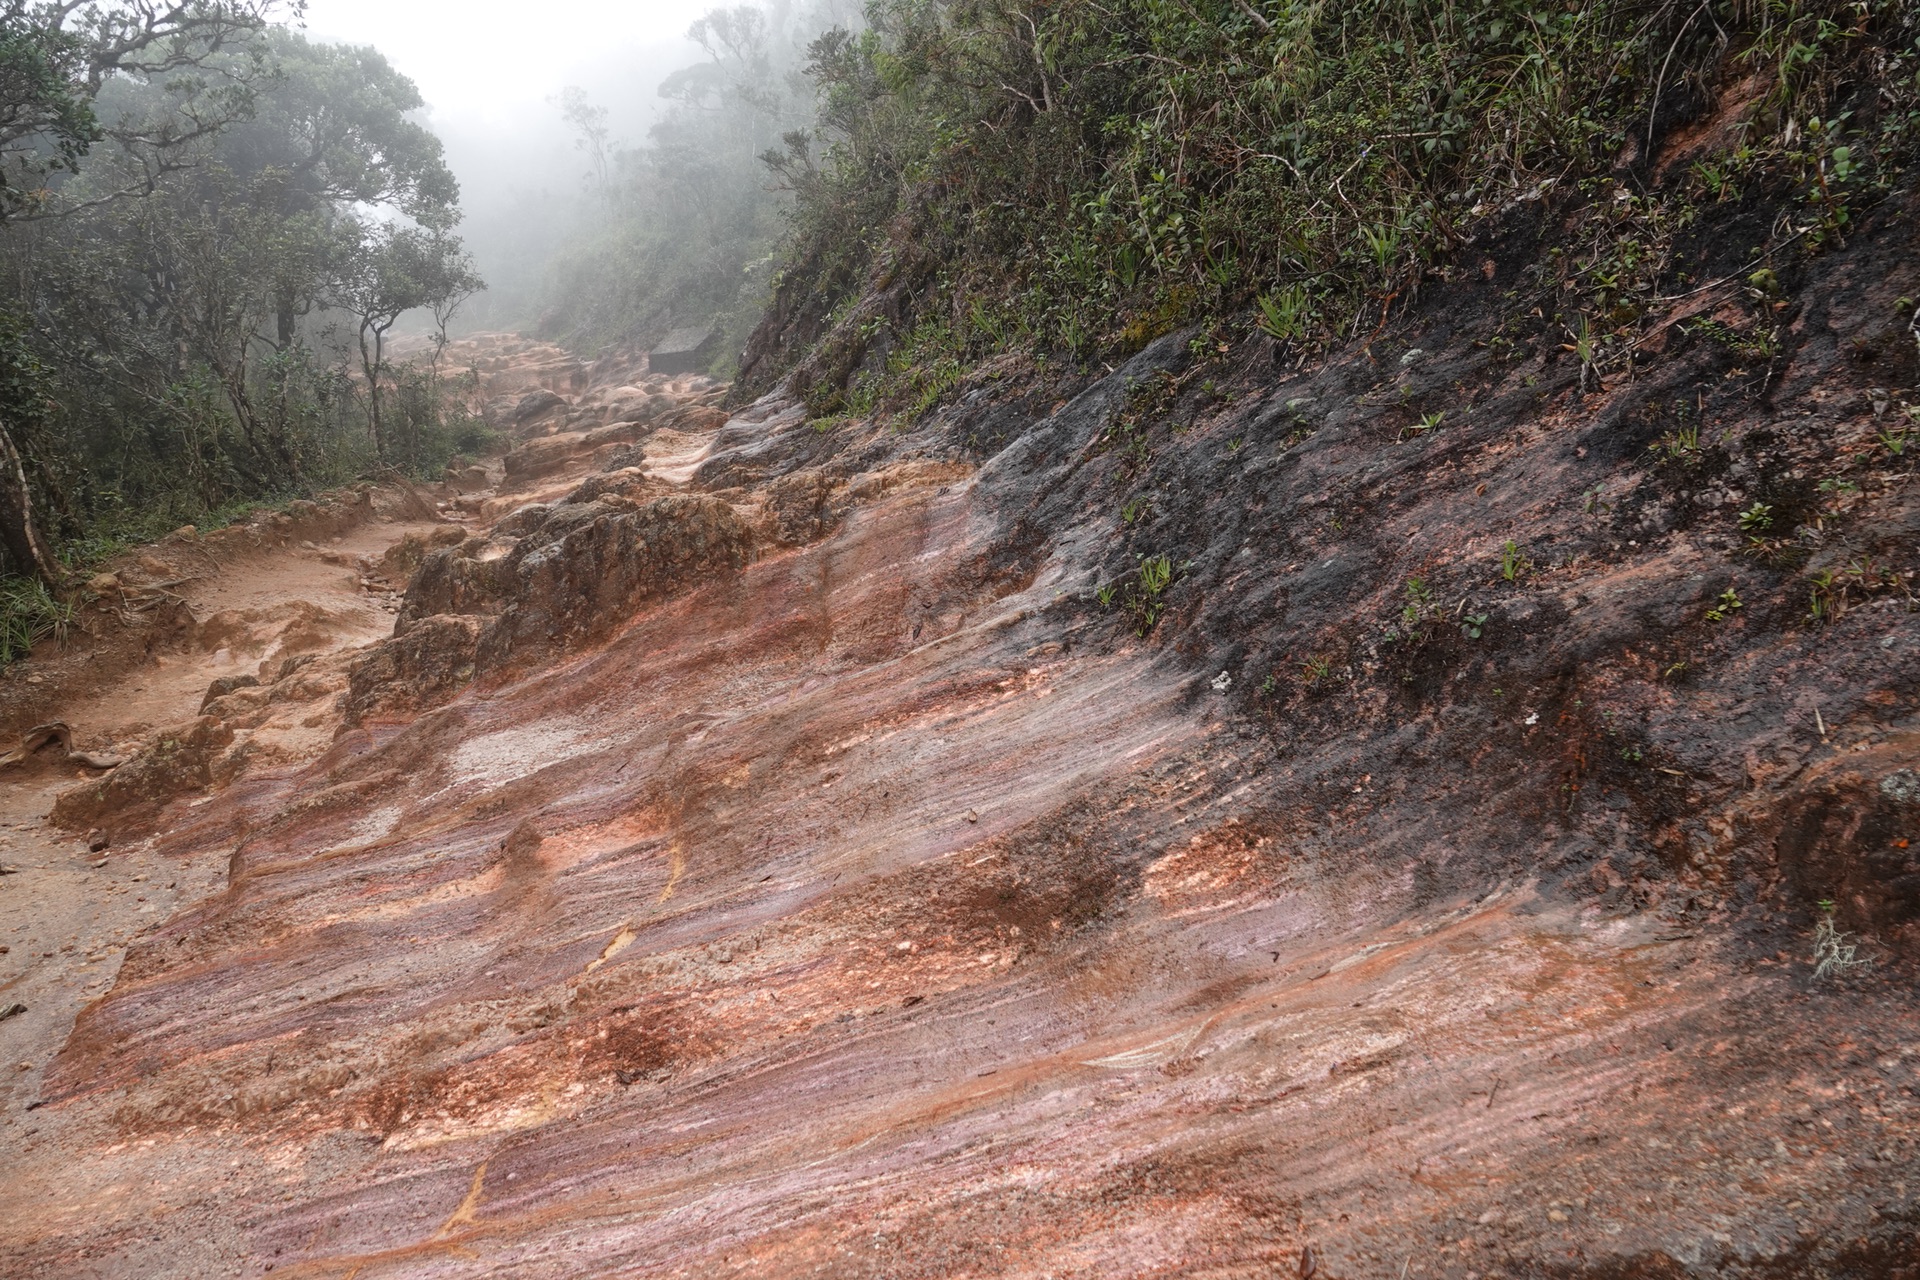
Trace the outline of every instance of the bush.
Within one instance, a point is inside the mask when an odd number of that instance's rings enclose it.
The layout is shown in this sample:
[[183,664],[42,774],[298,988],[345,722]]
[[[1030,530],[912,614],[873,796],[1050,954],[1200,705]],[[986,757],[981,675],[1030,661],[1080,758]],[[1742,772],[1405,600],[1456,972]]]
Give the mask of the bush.
[[75,613],[72,606],[54,596],[44,584],[35,579],[15,578],[0,579],[0,666],[6,666],[27,656],[35,644],[50,637],[63,639]]
[[[873,342],[891,349],[930,317],[954,329],[974,357],[1015,344],[1110,357],[1201,317],[1250,313],[1273,338],[1309,347],[1373,333],[1494,216],[1637,162],[1654,136],[1704,109],[1722,78],[1761,70],[1774,88],[1754,109],[1747,144],[1720,172],[1795,186],[1837,236],[1849,195],[1886,182],[1914,135],[1914,12],[1899,0],[1711,0],[1699,9],[1639,0],[1544,6],[1521,0],[1077,0],[988,4],[965,0],[871,0],[863,32],[834,31],[813,45],[810,71],[820,92],[819,127],[771,159],[797,193],[793,234],[777,284],[775,327],[823,319],[831,335],[803,367],[814,404],[834,404]],[[1635,318],[1629,292],[1664,265],[1658,252],[1605,261],[1599,244],[1584,274],[1598,360],[1607,330]],[[1874,68],[1886,96],[1869,129],[1836,107],[1852,74]],[[1671,233],[1673,219],[1645,202],[1625,206],[1648,243]],[[884,307],[850,305],[884,295]]]

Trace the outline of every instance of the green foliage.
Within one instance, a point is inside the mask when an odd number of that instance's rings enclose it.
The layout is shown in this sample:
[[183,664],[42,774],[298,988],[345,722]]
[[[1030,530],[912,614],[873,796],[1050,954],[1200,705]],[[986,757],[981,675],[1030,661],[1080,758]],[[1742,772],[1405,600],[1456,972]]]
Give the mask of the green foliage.
[[1916,604],[1911,587],[1899,574],[1880,565],[1868,556],[1848,560],[1843,566],[1822,568],[1809,573],[1809,622],[1817,625],[1834,621],[1841,616],[1856,599],[1865,599],[1884,594],[1904,595],[1906,608],[1911,612]]
[[58,598],[40,580],[20,577],[0,578],[0,668],[27,656],[34,645],[46,638],[63,638],[75,614],[72,605]]
[[1715,605],[1707,610],[1706,617],[1708,621],[1717,623],[1725,620],[1744,607],[1735,587],[1730,587],[1719,595]]
[[[238,56],[222,51],[260,29],[275,9],[298,13],[301,4],[266,0],[179,0],[164,4],[79,3],[72,0],[8,0],[0,6],[0,222],[45,213],[55,202],[51,187],[61,174],[75,174],[96,145],[110,138],[157,170],[179,162],[182,153],[207,132],[245,113],[264,63],[244,50]],[[144,120],[106,122],[95,100],[121,81],[164,78],[180,110],[178,119],[154,129]]]
[[1701,454],[1699,425],[1687,422],[1663,434],[1649,449],[1656,459],[1670,462],[1689,463],[1698,460]]
[[276,27],[214,50],[182,46],[204,84],[232,88],[210,116],[206,96],[164,69],[128,70],[95,86],[101,111],[144,138],[174,138],[162,164],[147,144],[96,147],[36,199],[58,217],[0,226],[0,308],[33,316],[32,331],[17,340],[37,369],[37,418],[9,409],[48,533],[70,546],[103,546],[157,534],[238,504],[294,497],[386,467],[434,472],[464,428],[458,388],[443,382],[434,363],[395,368],[384,342],[400,313],[430,308],[441,326],[478,282],[451,228],[459,221],[458,189],[432,133],[410,118],[424,106],[415,87],[373,50],[313,43]]
[[1445,420],[1446,415],[1444,411],[1433,411],[1423,415],[1419,420],[1401,430],[1400,439],[1415,438],[1426,435],[1438,430]]
[[1502,546],[1500,564],[1500,575],[1503,580],[1510,583],[1515,582],[1533,567],[1532,561],[1527,557],[1514,540],[1509,539]]
[[1165,595],[1179,572],[1169,556],[1161,555],[1142,556],[1134,573],[1120,582],[1103,586],[1096,591],[1096,599],[1103,608],[1121,607],[1132,620],[1136,634],[1144,638],[1157,624],[1166,609]]
[[[1896,0],[1711,0],[1704,12],[1634,0],[1543,7],[1520,0],[1360,0],[1341,6],[1301,0],[870,0],[862,30],[829,32],[810,51],[820,115],[812,135],[791,135],[773,162],[795,192],[794,231],[780,275],[776,326],[799,314],[830,318],[848,297],[906,286],[908,332],[927,314],[1006,316],[995,333],[966,333],[965,354],[975,359],[1014,341],[1085,356],[1122,354],[1179,325],[1246,306],[1271,338],[1307,346],[1371,332],[1490,217],[1602,173],[1645,138],[1649,113],[1713,81],[1726,46],[1779,80],[1743,156],[1706,157],[1696,175],[1722,199],[1780,167],[1803,171],[1810,201],[1836,228],[1863,185],[1882,179],[1891,125],[1864,139],[1828,103],[1872,38],[1897,51],[1911,14]],[[1688,207],[1590,181],[1577,188],[1592,204],[1561,280],[1577,305],[1568,325],[1585,383],[1632,349],[1620,336],[1646,312]],[[827,344],[852,354],[823,366],[852,368],[873,337],[864,318],[830,326]]]
[[[815,13],[827,0],[799,4],[715,9],[694,23],[688,34],[707,57],[673,74],[658,89],[668,105],[643,145],[623,146],[607,132],[605,113],[576,88],[561,96],[561,110],[589,164],[587,216],[553,261],[541,329],[586,353],[635,338],[656,339],[672,328],[714,322],[723,334],[714,372],[728,373],[765,306],[794,183],[804,183],[805,146],[798,155],[801,168],[771,183],[763,156],[786,156],[786,135],[802,138],[812,105],[801,73],[808,38],[827,22]],[[820,413],[838,412],[840,405],[822,401]]]

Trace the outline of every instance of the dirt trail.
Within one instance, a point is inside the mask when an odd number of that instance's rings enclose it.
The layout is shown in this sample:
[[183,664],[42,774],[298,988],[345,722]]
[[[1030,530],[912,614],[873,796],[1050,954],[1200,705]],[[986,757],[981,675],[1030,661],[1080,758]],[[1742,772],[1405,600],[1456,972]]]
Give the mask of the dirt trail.
[[[822,446],[797,408],[769,401],[728,419],[701,385],[639,387],[524,343],[498,369],[520,447],[493,474],[449,478],[466,539],[423,566],[400,608],[404,634],[346,659],[389,615],[328,556],[372,555],[413,525],[367,525],[363,542],[264,554],[258,575],[196,585],[202,604],[288,620],[327,607],[330,693],[248,711],[274,751],[219,791],[170,801],[155,839],[113,850],[102,872],[40,820],[67,773],[5,783],[23,871],[0,888],[30,940],[2,959],[29,1012],[0,1025],[15,1078],[0,1085],[0,1249],[21,1276],[507,1276],[1166,1277],[1799,1274],[1813,1249],[1842,1240],[1864,1275],[1891,1275],[1890,1228],[1910,1212],[1920,1021],[1896,989],[1858,983],[1831,1005],[1806,1002],[1801,957],[1725,946],[1725,916],[1685,899],[1645,911],[1543,893],[1529,874],[1447,892],[1362,844],[1372,773],[1322,782],[1311,803],[1272,800],[1273,751],[1209,676],[1166,661],[1078,604],[1095,583],[1071,525],[1048,557],[1007,558],[995,509],[1023,458],[897,457],[888,437],[835,475],[766,466]],[[280,657],[271,637],[157,667],[121,727],[188,715],[216,673]],[[1031,454],[1075,455],[1073,411],[1049,417]]]
[[[34,1097],[41,1070],[65,1039],[79,1010],[111,985],[130,943],[185,904],[224,887],[227,867],[217,854],[185,859],[159,857],[150,838],[119,842],[104,851],[90,851],[85,833],[58,831],[47,820],[56,795],[99,772],[54,762],[57,750],[0,776],[0,862],[17,869],[0,882],[0,1007],[26,1006],[0,1026],[6,1060],[0,1086],[7,1126],[20,1136],[20,1099]],[[407,537],[429,535],[439,526],[425,521],[375,518],[334,536],[226,560],[205,552],[185,552],[190,572],[171,589],[199,621],[194,636],[96,688],[82,686],[50,711],[73,728],[75,745],[131,756],[161,728],[192,720],[214,680],[255,674],[297,654],[324,661],[383,637],[392,629],[393,593],[366,585],[385,553]],[[293,769],[328,745],[336,719],[325,696],[291,709],[252,734],[276,767]]]

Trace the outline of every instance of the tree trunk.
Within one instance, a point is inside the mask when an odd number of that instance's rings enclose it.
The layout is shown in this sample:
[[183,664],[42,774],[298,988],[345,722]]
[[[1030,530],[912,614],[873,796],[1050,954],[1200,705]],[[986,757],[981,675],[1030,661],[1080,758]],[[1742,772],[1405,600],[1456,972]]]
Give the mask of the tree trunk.
[[379,378],[381,360],[379,331],[374,330],[374,349],[370,351],[368,345],[369,325],[363,324],[360,331],[360,348],[364,373],[367,378],[370,414],[370,431],[377,456],[384,460],[386,452],[381,413]]
[[282,485],[298,478],[297,460],[281,432],[263,422],[253,404],[247,385],[246,343],[233,364],[218,358],[210,360],[240,424],[251,453],[264,464],[278,466],[282,472],[275,480]]
[[11,571],[36,577],[50,586],[58,584],[64,573],[38,526],[23,458],[4,420],[0,420],[0,548],[4,548]]

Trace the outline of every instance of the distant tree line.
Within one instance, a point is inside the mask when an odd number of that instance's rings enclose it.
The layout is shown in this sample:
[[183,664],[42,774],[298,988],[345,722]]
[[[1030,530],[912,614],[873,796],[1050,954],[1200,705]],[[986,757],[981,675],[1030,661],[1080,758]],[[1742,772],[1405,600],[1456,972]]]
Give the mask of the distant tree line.
[[688,34],[705,55],[659,85],[667,107],[643,144],[624,145],[610,134],[606,110],[571,88],[556,103],[579,144],[589,208],[580,228],[552,263],[541,331],[587,352],[625,341],[654,339],[672,328],[712,324],[724,335],[715,372],[726,374],[764,307],[777,251],[787,231],[791,194],[763,161],[764,154],[784,147],[783,136],[812,128],[816,88],[806,75],[809,45],[821,32],[859,19],[857,0],[784,1],[715,9],[693,24]]
[[482,285],[456,234],[460,194],[434,134],[409,117],[423,105],[416,88],[372,49],[316,44],[283,24],[300,6],[264,0],[184,0],[86,4],[0,0],[0,571],[57,580],[61,555],[211,517],[236,504],[296,494],[381,467],[433,466],[476,432],[442,393],[436,365],[396,367],[387,340],[402,314],[429,309],[442,345],[454,308]]

